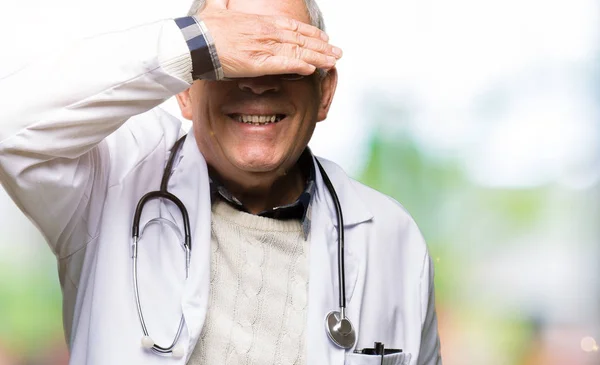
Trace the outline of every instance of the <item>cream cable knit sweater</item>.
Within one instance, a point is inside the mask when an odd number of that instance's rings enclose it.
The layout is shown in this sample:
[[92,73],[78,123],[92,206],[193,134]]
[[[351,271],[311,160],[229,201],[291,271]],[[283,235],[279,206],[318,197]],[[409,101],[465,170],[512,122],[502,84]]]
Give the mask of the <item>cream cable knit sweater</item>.
[[244,364],[269,365],[305,364],[305,330],[308,282],[308,241],[304,240],[301,224],[298,219],[283,221],[253,215],[239,211],[221,200],[212,205],[211,280],[209,306],[206,321],[197,345],[188,363],[194,365],[240,365]]

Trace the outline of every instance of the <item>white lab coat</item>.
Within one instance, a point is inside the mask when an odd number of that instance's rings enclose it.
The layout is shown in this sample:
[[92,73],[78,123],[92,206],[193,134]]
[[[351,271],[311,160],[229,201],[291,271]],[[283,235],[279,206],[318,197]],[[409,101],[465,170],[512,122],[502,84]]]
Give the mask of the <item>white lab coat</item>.
[[[182,312],[186,323],[180,340],[186,355],[179,359],[159,356],[140,348],[141,331],[132,290],[131,229],[134,208],[142,195],[158,188],[170,149],[182,133],[179,120],[154,106],[190,86],[185,77],[190,61],[186,46],[173,21],[166,20],[85,40],[63,53],[43,60],[0,81],[0,182],[18,206],[38,227],[56,255],[63,294],[64,324],[73,364],[184,364],[192,353],[206,317],[210,270],[210,198],[206,164],[190,133],[173,170],[168,189],[184,202],[189,212],[193,241],[189,279],[183,280],[183,253],[167,232],[157,231],[140,243],[140,288],[142,304],[151,335],[163,346],[171,342]],[[383,342],[387,348],[402,348],[404,353],[386,356],[386,365],[441,365],[434,300],[433,267],[422,237],[412,218],[397,202],[353,180],[332,162],[321,160],[340,197],[345,223],[347,312],[359,335],[356,348],[373,347],[373,341]],[[338,307],[336,210],[317,170],[317,188],[312,214],[306,343],[307,365],[379,364],[379,359],[336,348],[327,337],[324,322],[325,315]],[[161,215],[180,223],[180,214],[168,204],[152,203],[143,211],[142,222]],[[163,67],[168,60],[181,59],[181,72]]]

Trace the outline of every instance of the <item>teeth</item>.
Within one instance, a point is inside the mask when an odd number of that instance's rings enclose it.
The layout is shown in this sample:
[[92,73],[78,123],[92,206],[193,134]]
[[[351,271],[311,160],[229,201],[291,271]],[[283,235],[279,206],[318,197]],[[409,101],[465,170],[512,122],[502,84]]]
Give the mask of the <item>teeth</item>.
[[259,125],[263,125],[267,124],[274,123],[280,120],[277,116],[278,115],[238,115],[237,119],[238,121],[243,123],[250,124],[258,126]]

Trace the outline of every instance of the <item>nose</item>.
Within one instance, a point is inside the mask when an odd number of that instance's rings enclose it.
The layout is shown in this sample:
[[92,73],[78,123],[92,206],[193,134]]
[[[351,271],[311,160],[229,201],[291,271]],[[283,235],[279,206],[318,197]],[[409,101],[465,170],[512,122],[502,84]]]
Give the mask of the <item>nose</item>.
[[241,90],[251,92],[257,95],[260,95],[271,92],[278,92],[280,89],[280,81],[276,77],[268,76],[263,76],[261,77],[245,78],[238,81],[238,85]]

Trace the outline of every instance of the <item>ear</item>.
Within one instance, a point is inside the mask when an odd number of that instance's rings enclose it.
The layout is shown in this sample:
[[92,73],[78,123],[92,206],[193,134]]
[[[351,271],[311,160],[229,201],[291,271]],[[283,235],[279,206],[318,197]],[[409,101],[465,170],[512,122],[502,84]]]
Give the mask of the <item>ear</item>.
[[190,89],[188,87],[188,89],[184,91],[177,94],[176,96],[182,115],[185,119],[192,120],[192,105],[190,93]]
[[338,74],[337,73],[337,69],[334,67],[328,71],[326,75],[321,81],[321,98],[317,118],[319,122],[324,120],[327,116],[334,96],[337,85]]

